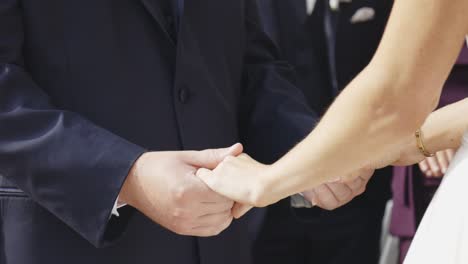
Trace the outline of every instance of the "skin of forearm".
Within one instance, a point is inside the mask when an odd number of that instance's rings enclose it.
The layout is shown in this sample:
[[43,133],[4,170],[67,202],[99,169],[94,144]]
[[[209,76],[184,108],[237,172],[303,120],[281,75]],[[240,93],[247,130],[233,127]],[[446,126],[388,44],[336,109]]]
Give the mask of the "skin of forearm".
[[428,151],[432,153],[448,149],[458,149],[461,144],[463,135],[468,127],[468,118],[465,118],[465,113],[468,113],[468,98],[447,106],[436,111],[430,115],[422,127],[422,130],[424,134],[424,142]]

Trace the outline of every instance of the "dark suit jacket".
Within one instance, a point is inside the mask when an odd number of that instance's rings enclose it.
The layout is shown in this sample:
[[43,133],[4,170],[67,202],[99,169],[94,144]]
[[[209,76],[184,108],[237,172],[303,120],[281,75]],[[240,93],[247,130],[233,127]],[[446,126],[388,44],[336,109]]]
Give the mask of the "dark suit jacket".
[[[383,32],[391,5],[391,1],[355,1],[341,4],[339,11],[331,11],[327,1],[317,1],[313,14],[309,18],[306,13],[306,0],[293,1],[273,0],[258,0],[263,24],[267,32],[278,45],[283,56],[294,66],[298,76],[298,84],[306,96],[311,107],[318,112],[324,112],[338,92],[342,90],[367,64],[374,54]],[[383,208],[390,195],[391,168],[378,171],[369,184],[366,193],[342,208],[327,214],[334,215],[348,212],[346,208],[357,208],[372,207]],[[376,13],[374,19],[361,23],[353,24],[349,22],[355,12],[362,7],[372,7]],[[327,33],[327,26],[333,30]],[[333,85],[337,85],[337,91]]]
[[[263,25],[266,32],[280,48],[281,55],[290,63],[293,65],[297,75],[298,85],[304,93],[309,104],[314,110],[322,112],[329,106],[334,97],[332,89],[330,89],[331,83],[327,61],[328,57],[326,54],[327,44],[324,40],[323,31],[323,12],[317,12],[309,19],[306,10],[306,0],[291,1],[271,0],[257,0]],[[323,1],[318,1],[317,4],[321,6]]]
[[[146,150],[169,150],[214,148],[227,146],[237,141],[245,142],[247,151],[262,160],[274,160],[308,132],[314,121],[299,90],[294,87],[291,67],[277,59],[275,47],[261,31],[254,2],[225,0],[186,1],[177,41],[171,34],[157,0],[75,0],[67,1],[45,0],[6,0],[0,2],[0,172],[3,176],[0,200],[0,260],[9,264],[60,263],[178,263],[248,263],[248,252],[244,222],[238,221],[218,237],[204,239],[178,236],[158,226],[131,208],[126,208],[120,218],[109,221],[111,209],[132,163]],[[100,250],[94,246],[109,246]]]

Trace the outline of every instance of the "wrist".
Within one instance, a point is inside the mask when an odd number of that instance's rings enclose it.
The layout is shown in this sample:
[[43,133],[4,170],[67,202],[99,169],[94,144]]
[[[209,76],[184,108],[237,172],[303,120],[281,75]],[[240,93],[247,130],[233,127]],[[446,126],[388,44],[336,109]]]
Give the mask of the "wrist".
[[272,165],[263,165],[266,167],[261,171],[260,177],[256,177],[256,181],[255,188],[253,191],[253,199],[256,207],[264,207],[276,202],[274,198],[274,194],[273,187],[278,187],[274,180],[275,178],[275,171]]
[[132,197],[133,189],[135,178],[135,170],[136,161],[134,165],[132,168],[126,178],[120,192],[118,199],[118,203],[121,203],[130,205],[134,206],[133,198]]
[[424,137],[423,139],[426,150],[430,153],[436,153],[436,152],[450,148],[450,146],[446,143],[451,141],[447,139],[449,135],[444,128],[444,126],[436,125],[438,123],[433,120],[438,116],[431,115],[426,121],[421,128],[421,130],[423,133]]
[[[294,195],[297,188],[295,185],[294,177],[289,177],[291,172],[290,172],[283,166],[281,162],[277,162],[265,168],[263,175],[266,175],[261,180],[260,186],[261,186],[259,191],[264,198],[261,202],[262,204],[267,205],[272,204],[277,202],[283,198],[289,196],[294,193]],[[288,177],[284,176],[287,175]]]
[[143,166],[145,162],[148,153],[144,153],[135,161],[126,178],[122,186],[119,196],[119,203],[131,205],[131,206],[136,207],[135,204],[136,203],[134,195],[137,184],[137,183],[139,172]]
[[415,133],[416,144],[419,151],[424,157],[432,157],[436,154],[434,152],[430,152],[427,148],[425,142],[424,135],[421,129],[418,129]]

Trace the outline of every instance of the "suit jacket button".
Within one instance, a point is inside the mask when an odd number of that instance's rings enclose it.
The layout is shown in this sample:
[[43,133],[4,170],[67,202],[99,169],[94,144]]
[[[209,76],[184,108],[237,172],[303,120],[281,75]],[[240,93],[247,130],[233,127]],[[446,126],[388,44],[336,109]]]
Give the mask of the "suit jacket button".
[[187,88],[181,88],[179,91],[179,101],[184,104],[188,102],[189,98],[189,92]]

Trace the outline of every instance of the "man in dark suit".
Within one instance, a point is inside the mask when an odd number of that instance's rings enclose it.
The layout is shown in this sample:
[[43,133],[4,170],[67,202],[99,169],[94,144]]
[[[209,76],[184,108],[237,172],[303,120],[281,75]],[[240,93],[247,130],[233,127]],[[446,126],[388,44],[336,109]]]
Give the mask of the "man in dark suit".
[[[353,1],[349,3],[341,3],[337,8],[334,1],[317,1],[312,14],[309,1],[257,0],[264,28],[280,48],[281,53],[294,67],[297,73],[299,86],[307,97],[310,106],[318,112],[323,112],[337,94],[367,65],[375,51],[388,16],[387,9],[391,7],[391,1]],[[366,193],[347,205],[334,211],[327,211],[317,208],[291,208],[289,199],[284,200],[275,205],[269,207],[265,215],[262,227],[258,233],[253,250],[255,263],[303,263],[340,264],[345,263],[378,264],[381,227],[386,202],[390,197],[391,169],[385,169],[377,172],[370,182]]]
[[[153,263],[176,264],[249,263],[249,252],[245,222],[241,221],[232,222],[231,209],[233,202],[209,190],[194,174],[198,167],[214,168],[226,156],[239,154],[242,150],[238,144],[229,149],[187,151],[224,147],[239,141],[245,143],[245,150],[262,161],[275,160],[309,131],[314,122],[314,116],[307,107],[299,90],[294,87],[291,67],[277,59],[275,47],[260,29],[255,1],[222,0],[190,1],[176,0],[30,1],[0,0],[0,175],[0,262],[11,264]],[[115,212],[118,202],[128,205]],[[200,238],[218,234],[226,229],[220,236],[209,238]]]

